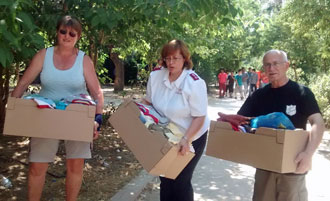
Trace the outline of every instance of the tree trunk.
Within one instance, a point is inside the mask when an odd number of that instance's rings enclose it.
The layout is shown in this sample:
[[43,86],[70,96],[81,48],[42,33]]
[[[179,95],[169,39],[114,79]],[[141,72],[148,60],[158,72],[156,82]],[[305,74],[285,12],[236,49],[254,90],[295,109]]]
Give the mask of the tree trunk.
[[68,6],[65,0],[62,1],[63,5],[63,13],[66,14],[68,10]]
[[[94,64],[95,69],[97,69],[98,55],[98,47],[94,42],[92,47],[94,48],[93,51],[93,56],[92,60]],[[103,45],[104,41],[105,35],[103,30],[102,30],[99,32],[98,41],[99,39],[98,44]]]
[[95,70],[97,66],[98,56],[98,50],[95,44],[91,42],[90,43],[89,48],[88,52],[89,50],[89,56],[93,62],[94,66]]
[[295,81],[298,82],[298,77],[296,69],[296,65],[294,63],[292,66],[294,71]]
[[98,51],[96,47],[95,46],[94,51],[93,57],[94,56],[92,59],[94,60],[92,60],[94,65],[94,68],[97,69],[98,54]]
[[153,62],[150,62],[148,68],[148,69],[150,73],[153,69]]
[[114,62],[115,66],[115,73],[114,88],[114,92],[124,91],[124,67],[123,62],[119,57],[118,53],[110,53],[110,57],[113,62]]
[[89,55],[89,56],[92,60],[93,62],[94,53],[93,49],[94,51],[94,46],[90,41],[89,47],[89,51],[88,49]]
[[4,133],[3,132],[5,116],[5,108],[9,94],[9,83],[10,75],[9,68],[4,68],[4,67],[0,65],[0,103],[0,134]]
[[19,72],[20,68],[19,69],[20,65],[18,61],[16,64],[15,70],[15,74],[16,86],[18,84],[20,77],[19,73],[20,71]]

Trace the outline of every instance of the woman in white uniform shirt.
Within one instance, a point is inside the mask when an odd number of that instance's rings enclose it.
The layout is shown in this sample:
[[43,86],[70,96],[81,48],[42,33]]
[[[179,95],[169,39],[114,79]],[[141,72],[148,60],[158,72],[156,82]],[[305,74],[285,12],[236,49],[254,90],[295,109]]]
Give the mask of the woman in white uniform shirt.
[[190,144],[192,144],[195,150],[195,156],[175,180],[160,177],[161,182],[160,201],[193,201],[193,190],[191,182],[193,172],[202,154],[205,147],[207,136],[207,132],[209,125],[209,121],[207,117],[207,91],[205,82],[192,70],[192,63],[189,51],[186,45],[181,40],[173,40],[164,45],[161,53],[161,57],[163,62],[163,68],[157,68],[151,73],[148,81],[147,92],[145,103],[153,105],[156,110],[166,116],[169,120],[177,125],[181,130],[184,136],[179,143],[180,149],[179,153],[183,155],[190,150]]

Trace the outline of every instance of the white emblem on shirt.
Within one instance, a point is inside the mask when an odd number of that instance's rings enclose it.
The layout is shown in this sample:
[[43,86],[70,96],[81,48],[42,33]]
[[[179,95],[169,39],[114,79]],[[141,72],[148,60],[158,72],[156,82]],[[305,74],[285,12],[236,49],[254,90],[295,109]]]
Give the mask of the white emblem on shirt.
[[287,105],[286,108],[286,114],[290,116],[292,116],[296,114],[296,105]]

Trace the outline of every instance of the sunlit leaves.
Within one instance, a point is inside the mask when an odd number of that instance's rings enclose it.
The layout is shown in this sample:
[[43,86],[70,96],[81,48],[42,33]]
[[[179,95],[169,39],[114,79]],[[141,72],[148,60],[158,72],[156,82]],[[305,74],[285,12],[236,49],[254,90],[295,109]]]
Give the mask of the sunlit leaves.
[[1,50],[0,61],[1,65],[5,67],[9,67],[14,61],[18,62],[23,60],[27,58],[26,56],[30,56],[30,54],[26,54],[22,49],[30,48],[34,49],[36,47],[40,48],[42,44],[43,39],[37,33],[37,28],[34,23],[32,17],[24,11],[29,9],[33,6],[32,2],[28,0],[22,1],[1,1],[0,6],[0,38]]

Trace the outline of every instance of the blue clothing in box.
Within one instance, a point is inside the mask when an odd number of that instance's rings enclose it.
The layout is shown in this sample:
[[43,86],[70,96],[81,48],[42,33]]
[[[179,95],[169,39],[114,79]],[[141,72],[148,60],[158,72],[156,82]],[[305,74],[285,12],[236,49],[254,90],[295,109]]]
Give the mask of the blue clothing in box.
[[294,126],[290,120],[284,113],[280,112],[274,112],[266,115],[262,115],[252,119],[250,124],[252,128],[266,127],[279,129],[278,128],[294,130],[295,128]]

